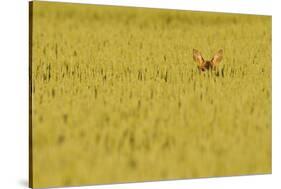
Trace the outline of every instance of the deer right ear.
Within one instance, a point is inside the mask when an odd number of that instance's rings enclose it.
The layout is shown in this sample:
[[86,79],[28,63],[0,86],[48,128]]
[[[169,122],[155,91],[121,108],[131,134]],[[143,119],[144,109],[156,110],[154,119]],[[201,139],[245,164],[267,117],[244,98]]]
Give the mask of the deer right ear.
[[201,54],[198,50],[194,49],[193,50],[193,60],[199,65],[197,66],[202,66],[204,62],[204,60]]
[[221,48],[214,56],[211,61],[214,67],[215,66],[216,66],[222,61],[223,57],[223,51]]

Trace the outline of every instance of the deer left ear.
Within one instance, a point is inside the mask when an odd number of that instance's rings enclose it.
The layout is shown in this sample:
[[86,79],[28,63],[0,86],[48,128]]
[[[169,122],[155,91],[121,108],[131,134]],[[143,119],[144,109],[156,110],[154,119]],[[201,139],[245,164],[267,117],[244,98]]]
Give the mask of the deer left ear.
[[198,65],[200,68],[204,63],[204,59],[199,51],[195,49],[193,49],[193,59]]
[[211,61],[211,63],[214,65],[212,66],[216,66],[222,61],[223,57],[223,51],[221,48],[214,56]]

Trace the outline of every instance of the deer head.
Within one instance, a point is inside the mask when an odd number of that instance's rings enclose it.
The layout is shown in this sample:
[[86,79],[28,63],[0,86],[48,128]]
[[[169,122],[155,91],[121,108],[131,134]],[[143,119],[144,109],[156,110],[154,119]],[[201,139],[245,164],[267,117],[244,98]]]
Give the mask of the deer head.
[[223,56],[223,50],[221,49],[216,53],[210,61],[204,59],[199,51],[195,49],[193,49],[193,58],[195,62],[196,62],[198,67],[200,71],[204,71],[208,70],[217,69],[217,68],[219,64],[222,60]]

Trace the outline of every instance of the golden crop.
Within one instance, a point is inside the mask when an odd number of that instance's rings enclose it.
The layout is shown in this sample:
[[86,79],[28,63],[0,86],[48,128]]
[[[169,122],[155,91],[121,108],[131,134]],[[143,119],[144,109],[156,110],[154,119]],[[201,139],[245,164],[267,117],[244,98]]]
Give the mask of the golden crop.
[[[33,2],[32,31],[31,93],[32,101],[32,178],[34,187],[63,186],[159,180],[253,174],[271,173],[271,17],[263,16],[182,11],[73,4],[38,2]],[[192,57],[193,48],[200,49],[208,60],[220,48],[224,49],[224,56],[217,73],[209,72],[200,73]]]

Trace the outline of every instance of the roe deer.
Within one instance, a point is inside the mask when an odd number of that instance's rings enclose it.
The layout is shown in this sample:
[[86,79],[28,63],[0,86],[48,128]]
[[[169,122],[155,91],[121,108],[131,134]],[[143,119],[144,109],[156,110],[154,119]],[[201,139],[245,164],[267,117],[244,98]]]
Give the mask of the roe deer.
[[193,58],[195,62],[196,62],[198,67],[200,71],[213,70],[217,70],[217,68],[223,57],[223,50],[221,49],[216,53],[210,61],[204,59],[199,51],[195,49],[193,49]]

